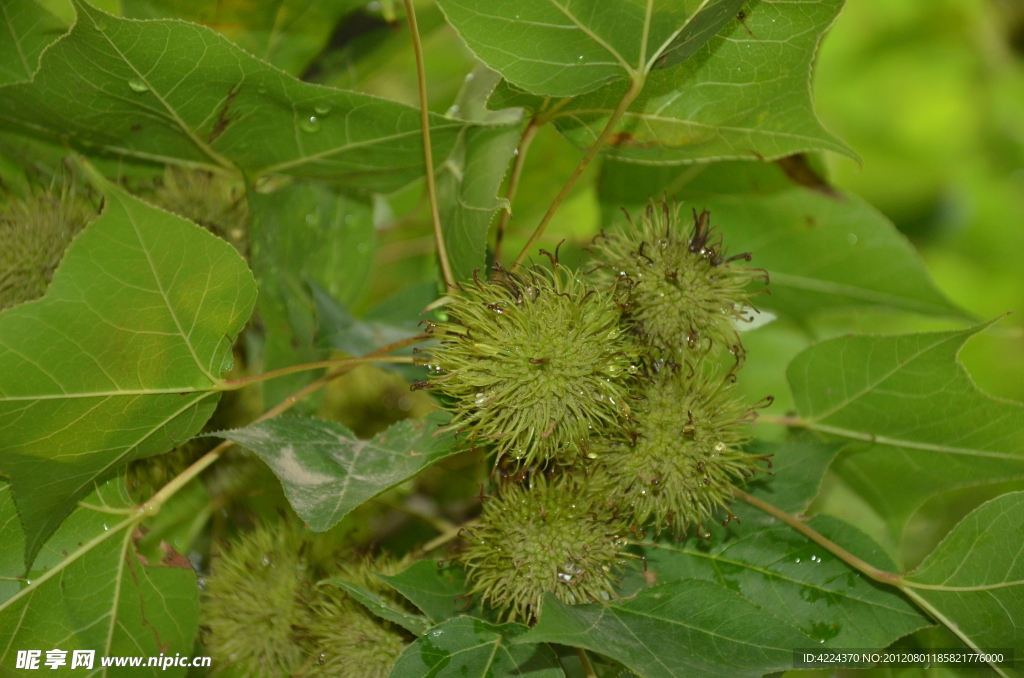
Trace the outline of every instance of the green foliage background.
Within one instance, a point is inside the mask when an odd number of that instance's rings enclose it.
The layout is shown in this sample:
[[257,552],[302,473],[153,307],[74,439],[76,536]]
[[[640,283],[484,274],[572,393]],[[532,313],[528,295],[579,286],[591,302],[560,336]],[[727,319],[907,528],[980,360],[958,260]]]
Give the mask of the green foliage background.
[[[1024,493],[1024,228],[1024,8],[1012,0],[657,2],[646,41],[644,3],[608,0],[572,35],[530,31],[565,18],[543,0],[417,1],[444,233],[457,279],[487,264],[520,134],[530,119],[544,121],[528,150],[502,250],[507,264],[521,248],[639,73],[647,80],[602,154],[586,168],[537,244],[576,266],[596,231],[622,225],[621,206],[636,211],[653,194],[708,208],[732,252],[750,251],[771,276],[773,295],[755,300],[775,318],[743,336],[750,356],[738,386],[752,403],[771,392],[755,445],[776,453],[776,477],[747,487],[880,570],[909,573],[903,594],[875,583],[806,538],[744,505],[734,507],[743,523],[713,530],[713,539],[638,545],[659,584],[627,578],[622,604],[567,606],[550,599],[536,627],[496,623],[479,606],[461,610],[459,574],[425,559],[386,580],[425,615],[400,618],[417,637],[391,675],[584,675],[571,646],[596,652],[600,676],[761,675],[789,668],[792,647],[952,647],[964,643],[1024,651]],[[424,185],[415,60],[401,3],[286,0],[207,3],[170,0],[0,0],[0,201],[14,200],[46,186],[75,183],[105,200],[105,210],[70,247],[45,299],[0,312],[0,675],[12,675],[15,649],[103,649],[109,654],[194,652],[199,598],[194,574],[174,550],[204,571],[217,544],[254,523],[293,511],[339,550],[408,552],[475,513],[487,464],[420,430],[444,421],[428,397],[407,389],[423,370],[404,364],[359,367],[299,404],[288,417],[252,424],[253,419],[323,373],[304,371],[235,391],[226,380],[307,362],[364,354],[416,333],[421,310],[438,296],[438,270]],[[202,230],[203,213],[171,215],[166,164],[215,172],[216,190],[245,206],[243,247],[233,248]],[[210,434],[227,428],[240,445],[195,480],[137,513],[137,507],[215,444]],[[955,669],[875,669],[851,676],[975,676]],[[708,27],[676,33],[699,8]],[[258,320],[234,343],[254,306]],[[352,591],[374,611],[372,593]]]

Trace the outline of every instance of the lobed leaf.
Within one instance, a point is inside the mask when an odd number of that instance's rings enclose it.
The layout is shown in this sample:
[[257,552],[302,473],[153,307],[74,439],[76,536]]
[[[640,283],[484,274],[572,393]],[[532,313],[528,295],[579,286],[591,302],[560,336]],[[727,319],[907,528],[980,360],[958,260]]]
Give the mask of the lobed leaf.
[[787,374],[803,426],[842,439],[863,441],[841,456],[834,467],[888,522],[893,533],[898,539],[907,520],[928,498],[949,489],[1024,478],[1024,405],[994,398],[980,391],[956,357],[964,342],[989,326],[991,322],[967,329],[893,336],[848,336],[823,341],[803,351],[788,365]]
[[230,440],[252,451],[267,463],[280,480],[291,505],[313,531],[325,531],[337,524],[347,513],[371,498],[411,477],[427,466],[457,452],[453,433],[438,434],[438,429],[450,417],[446,413],[435,412],[420,420],[404,420],[393,425],[370,440],[359,440],[345,426],[330,421],[289,417],[272,419],[243,428],[210,434]]
[[[837,648],[884,647],[903,636],[931,624],[896,588],[878,585],[787,526],[777,524],[759,525],[737,507],[742,519],[726,528],[711,528],[711,539],[704,542],[692,536],[679,544],[667,538],[659,540],[658,547],[644,549],[648,567],[657,575],[659,581],[698,580],[713,582],[735,592],[757,607],[772,614],[808,636],[799,647],[823,646]],[[817,516],[808,523],[814,529],[883,570],[895,571],[896,567],[878,546],[867,535],[831,516]]]
[[45,48],[62,34],[66,28],[61,21],[34,0],[0,0],[0,42],[0,86],[30,80],[38,67],[40,55]]
[[[126,656],[191,655],[199,617],[198,588],[195,575],[187,560],[170,550],[162,566],[148,566],[135,553],[133,534],[139,519],[134,515],[108,513],[127,509],[133,505],[124,488],[123,476],[96,487],[86,500],[89,506],[78,508],[50,538],[35,559],[26,577],[15,579],[26,572],[19,567],[26,535],[20,531],[8,484],[0,484],[0,536],[4,537],[4,555],[0,563],[0,668],[3,675],[12,675],[17,649],[67,650],[65,671],[70,671],[72,650],[96,650],[92,675],[106,676],[109,670],[100,666],[102,656]],[[186,668],[139,667],[131,675],[184,676]]]
[[528,630],[526,626],[512,623],[499,625],[468,617],[457,617],[432,628],[403,651],[390,675],[394,678],[489,678],[493,676],[521,676],[525,678],[565,678],[553,649],[542,644],[518,642]]
[[196,433],[211,415],[219,398],[220,374],[232,365],[231,345],[250,314],[255,298],[255,284],[243,260],[229,244],[187,221],[139,201],[110,183],[100,186],[106,197],[104,212],[69,246],[44,298],[0,312],[0,469],[9,474],[13,493],[27,533],[26,562],[31,562],[42,544],[93,485],[129,461],[162,453]]
[[[1012,648],[1019,658],[1024,650],[1024,492],[1014,492],[999,496],[972,511],[952,530],[918,568],[905,577],[912,587],[907,592],[917,600],[923,600],[925,609],[941,620],[972,648]],[[1019,668],[1015,671],[1007,669],[1003,674],[1022,675]]]
[[[0,128],[63,141],[88,152],[106,152],[143,160],[203,166],[217,170],[239,170],[252,178],[269,173],[342,182],[349,188],[391,191],[423,175],[423,160],[419,110],[402,104],[366,95],[301,82],[240,49],[208,28],[175,20],[140,21],[113,17],[79,0],[74,0],[78,19],[68,34],[46,51],[33,82],[6,86],[0,95]],[[432,124],[435,153],[441,159],[449,153],[464,123],[434,115]]]
[[[648,165],[674,165],[725,159],[770,160],[809,150],[826,150],[857,159],[851,148],[823,128],[815,113],[810,88],[810,76],[818,43],[840,12],[844,0],[823,0],[819,2],[752,2],[745,10],[745,18],[731,20],[720,33],[701,46],[686,62],[672,68],[650,72],[642,90],[618,123],[601,153],[616,159]],[[627,82],[612,82],[544,114],[576,147],[589,148],[603,129],[628,88]],[[543,98],[518,91],[527,88],[506,76],[515,87],[500,88],[492,98],[491,106],[521,105],[536,111],[545,107]]]
[[566,605],[550,594],[546,595],[540,620],[530,632],[520,637],[517,642],[553,642],[588,649],[613,658],[646,678],[677,678],[719,676],[734,678],[759,676],[772,671],[781,671],[792,667],[792,648],[810,645],[809,639],[790,625],[748,602],[735,593],[715,583],[690,579],[672,582],[640,591],[631,599],[606,604]]
[[559,0],[498,0],[482,3],[465,0],[440,0],[439,4],[449,21],[481,60],[520,88],[536,94],[557,97],[575,96],[592,90],[606,83],[649,70],[654,59],[675,40],[693,16],[707,1],[584,0],[575,2]]

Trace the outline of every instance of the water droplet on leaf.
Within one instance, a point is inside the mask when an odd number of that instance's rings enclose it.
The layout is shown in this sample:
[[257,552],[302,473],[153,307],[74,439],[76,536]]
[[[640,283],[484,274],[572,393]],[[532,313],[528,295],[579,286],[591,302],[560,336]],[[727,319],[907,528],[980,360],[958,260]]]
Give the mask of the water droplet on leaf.
[[299,126],[302,131],[309,133],[318,132],[321,126],[319,119],[315,116],[311,116],[307,119],[300,120]]
[[318,104],[314,106],[314,110],[318,115],[325,116],[329,114],[331,110],[331,106],[324,104]]
[[128,85],[132,91],[139,93],[145,92],[149,90],[149,86],[145,82],[138,78],[132,78],[128,80]]

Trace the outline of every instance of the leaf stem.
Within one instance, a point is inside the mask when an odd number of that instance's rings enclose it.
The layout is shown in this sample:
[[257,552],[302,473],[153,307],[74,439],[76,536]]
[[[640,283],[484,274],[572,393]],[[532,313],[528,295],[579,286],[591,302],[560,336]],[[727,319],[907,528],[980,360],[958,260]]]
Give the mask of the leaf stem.
[[577,647],[576,650],[585,674],[586,678],[596,678],[596,673],[590,661],[586,651],[584,648]]
[[821,546],[852,567],[878,582],[902,588],[904,581],[900,575],[876,568],[833,542],[810,527],[797,518],[771,504],[738,489],[734,487],[732,491],[735,497],[776,518]]
[[536,228],[529,240],[512,265],[511,270],[517,269],[524,261],[533,247],[543,234],[548,224],[579,178],[609,138],[618,122],[644,86],[645,76],[641,74],[636,74],[631,78],[630,85],[599,136],[574,171]]
[[418,548],[415,552],[418,555],[424,555],[437,548],[456,538],[464,528],[471,527],[479,523],[479,521],[474,519],[460,525],[455,525],[443,532],[437,537]]
[[517,191],[527,152],[535,136],[545,122],[538,114],[533,116],[523,134],[517,147],[505,195],[508,205],[502,210],[497,227],[494,251],[494,261],[501,262],[501,257],[504,237],[507,225],[512,215],[512,205]]
[[355,365],[371,363],[413,363],[413,358],[409,356],[394,356],[390,357],[360,357],[335,359],[299,364],[259,374],[224,381],[217,387],[211,390],[218,391],[237,390],[249,385],[300,372],[350,364]]
[[[152,516],[159,512],[166,501],[218,460],[226,450],[235,444],[231,441],[225,440],[204,455],[172,480],[149,499],[138,507],[139,515]],[[253,421],[252,423],[258,423],[280,415],[337,377],[355,368],[360,363],[348,361],[297,391]],[[390,352],[418,343],[430,337],[424,333],[382,347],[363,356],[361,360],[366,362]]]
[[408,20],[416,62],[421,115],[426,184],[430,203],[436,246],[446,288],[453,288],[455,283],[445,244],[441,222],[437,197],[430,132],[426,79],[422,47],[414,8],[412,0],[403,0]]

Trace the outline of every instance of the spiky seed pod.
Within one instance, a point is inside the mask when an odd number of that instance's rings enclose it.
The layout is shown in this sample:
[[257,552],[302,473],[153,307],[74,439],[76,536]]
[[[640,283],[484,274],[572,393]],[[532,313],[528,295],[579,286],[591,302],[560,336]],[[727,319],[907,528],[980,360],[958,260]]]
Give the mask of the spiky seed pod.
[[247,255],[248,247],[247,240],[249,216],[244,187],[240,182],[202,170],[189,170],[169,165],[160,184],[152,194],[152,201],[162,208],[192,221],[232,244],[243,256]]
[[591,251],[603,264],[596,272],[600,279],[631,287],[632,316],[652,343],[672,356],[680,356],[688,347],[705,353],[713,348],[726,349],[736,353],[739,362],[743,348],[733,322],[749,319],[747,284],[754,278],[764,276],[764,272],[737,266],[737,260],[751,261],[749,253],[726,258],[720,237],[712,232],[709,212],[694,213],[694,224],[689,234],[684,234],[680,225],[679,210],[665,203],[652,202],[640,219],[620,231],[596,237]]
[[299,636],[300,630],[309,627],[314,621],[310,605],[312,594],[310,565],[303,556],[305,542],[301,533],[287,523],[280,522],[270,526],[261,525],[235,542],[215,558],[211,573],[206,580],[202,610],[204,642],[211,657],[220,665],[233,665],[238,676],[260,678],[290,675],[307,661],[310,651]]
[[418,383],[452,399],[454,415],[449,428],[468,433],[471,447],[493,447],[499,458],[506,454],[527,464],[555,460],[570,464],[579,453],[586,453],[592,431],[629,426],[629,396],[640,355],[621,323],[621,309],[610,291],[595,290],[569,270],[555,263],[552,271],[534,268],[521,276],[500,270],[494,280],[467,282],[447,307],[449,321],[430,323],[428,331],[440,339],[427,362],[436,374],[430,383]]
[[[318,653],[315,663],[303,675],[319,678],[386,678],[390,673],[399,655],[414,638],[408,632],[394,624],[377,617],[339,588],[326,585],[320,587],[320,593],[313,605],[313,623],[305,633]],[[377,558],[374,562],[343,563],[331,576],[361,586],[396,606],[409,608],[407,602],[373,574],[395,574],[406,566],[407,562],[394,560],[385,556]]]
[[631,517],[634,525],[640,527],[652,520],[656,531],[667,525],[679,536],[692,526],[701,534],[701,524],[730,499],[732,486],[757,471],[763,458],[745,453],[741,448],[752,438],[748,431],[754,415],[731,391],[731,383],[713,370],[691,370],[687,367],[670,366],[658,371],[644,390],[645,400],[636,410],[638,436],[633,439],[622,437],[605,439],[599,452],[601,467],[593,481],[616,508]]
[[0,207],[0,310],[43,296],[65,251],[73,239],[97,214],[96,207],[89,201],[76,195],[69,189],[58,195],[45,192],[36,193],[25,199],[14,199]]
[[509,619],[529,620],[539,614],[543,595],[549,592],[565,603],[573,604],[607,600],[615,596],[613,587],[627,528],[626,524],[609,513],[605,503],[587,490],[585,481],[565,472],[552,481],[535,475],[528,484],[506,483],[498,496],[486,501],[479,525],[465,530],[466,545],[454,557],[466,566],[473,594],[478,594]]

